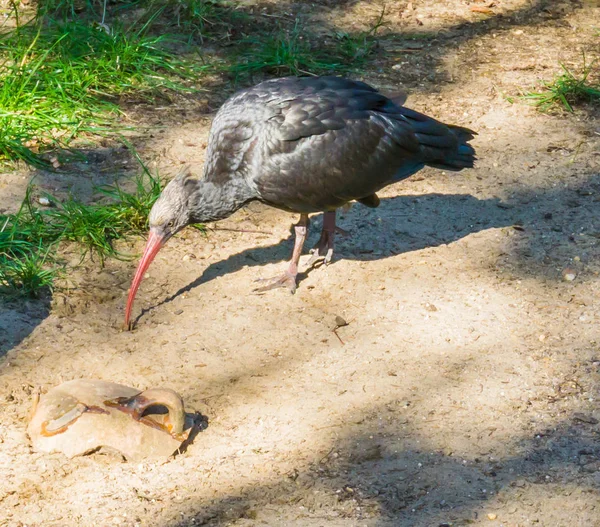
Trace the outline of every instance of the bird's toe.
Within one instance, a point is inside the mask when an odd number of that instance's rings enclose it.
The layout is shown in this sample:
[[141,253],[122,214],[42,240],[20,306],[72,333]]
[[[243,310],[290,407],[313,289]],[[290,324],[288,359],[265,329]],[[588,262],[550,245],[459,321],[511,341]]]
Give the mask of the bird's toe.
[[261,279],[254,280],[256,281],[254,282],[265,283],[264,286],[253,289],[253,292],[259,294],[264,293],[271,290],[279,288],[287,288],[291,294],[294,294],[296,290],[296,276],[288,272],[283,273],[285,274],[273,278]]
[[310,250],[311,257],[307,263],[307,266],[310,268],[314,266],[317,262],[322,261],[325,266],[330,263],[332,259],[333,255],[333,247],[329,246],[320,246]]
[[321,257],[317,249],[311,249],[310,254],[311,252],[311,256],[307,264],[308,268],[310,268],[321,259]]

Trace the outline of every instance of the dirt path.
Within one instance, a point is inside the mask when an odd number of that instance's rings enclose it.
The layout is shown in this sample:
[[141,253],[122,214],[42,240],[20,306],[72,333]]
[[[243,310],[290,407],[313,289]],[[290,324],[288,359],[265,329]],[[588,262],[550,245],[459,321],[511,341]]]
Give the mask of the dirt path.
[[[421,2],[388,2],[389,20],[378,55],[362,78],[382,88],[402,86],[410,90],[409,106],[480,132],[475,142],[480,160],[477,169],[452,175],[430,169],[382,193],[382,207],[372,210],[356,205],[342,213],[341,225],[353,235],[339,240],[335,264],[303,274],[296,296],[278,290],[262,296],[250,294],[254,279],[279,271],[291,248],[291,215],[253,204],[219,226],[262,231],[266,234],[214,231],[207,237],[188,230],[163,249],[137,296],[138,327],[133,333],[120,332],[124,301],[135,263],[111,261],[103,270],[90,261],[75,278],[80,288],[68,295],[59,292],[46,302],[0,306],[2,403],[0,414],[0,526],[134,526],[179,527],[196,525],[275,526],[591,526],[600,525],[600,409],[599,260],[600,130],[597,107],[582,108],[576,115],[548,117],[520,104],[511,105],[501,96],[553,75],[560,60],[577,63],[582,49],[598,55],[600,8],[593,2],[494,1],[493,15],[478,14],[470,8],[489,4],[429,0]],[[168,463],[121,464],[103,455],[72,460],[32,452],[24,432],[32,388],[79,377],[101,378],[142,388],[161,385],[180,391],[188,405],[208,416],[209,425],[185,454]],[[165,172],[175,171],[182,161],[201,163],[210,120],[189,115],[137,146]],[[322,2],[297,6],[325,27],[358,28],[369,24],[381,8],[376,2]],[[0,192],[6,207],[19,196],[19,173]],[[83,186],[106,172],[90,170],[78,178]],[[334,333],[336,315],[349,322]],[[320,218],[316,215],[310,242],[315,242]],[[567,267],[577,275],[571,282],[562,277]],[[60,184],[41,175],[43,185]],[[402,35],[430,35],[411,41]]]

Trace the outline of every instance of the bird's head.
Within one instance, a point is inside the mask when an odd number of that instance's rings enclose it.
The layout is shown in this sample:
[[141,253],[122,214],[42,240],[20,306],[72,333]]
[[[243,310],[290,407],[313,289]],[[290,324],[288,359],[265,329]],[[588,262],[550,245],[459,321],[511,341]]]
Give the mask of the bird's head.
[[151,209],[149,216],[149,233],[145,249],[132,282],[126,307],[125,320],[125,326],[129,328],[129,321],[134,299],[145,273],[161,248],[171,237],[192,222],[189,203],[189,199],[198,181],[192,177],[187,166],[182,172],[169,182]]
[[191,219],[189,198],[197,182],[192,176],[188,169],[187,169],[169,182],[154,204],[150,212],[148,219],[151,234],[161,239],[163,244],[171,237],[192,222]]

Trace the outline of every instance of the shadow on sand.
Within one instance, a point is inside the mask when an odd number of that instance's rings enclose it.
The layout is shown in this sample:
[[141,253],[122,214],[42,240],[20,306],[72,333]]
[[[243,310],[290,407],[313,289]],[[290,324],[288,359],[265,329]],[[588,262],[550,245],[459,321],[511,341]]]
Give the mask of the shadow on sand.
[[[378,209],[370,209],[357,204],[348,211],[338,214],[338,225],[351,232],[349,236],[337,236],[333,264],[336,259],[344,259],[366,261],[383,259],[404,253],[451,243],[471,234],[482,230],[510,225],[515,215],[499,207],[502,203],[497,199],[480,200],[468,194],[427,194],[383,198]],[[143,310],[136,321],[155,307],[172,301],[180,295],[189,291],[220,276],[235,272],[247,266],[259,266],[289,259],[293,243],[292,228],[289,237],[283,242],[267,246],[251,247],[222,261],[210,264],[198,278],[155,306]],[[317,241],[322,221],[322,214],[311,219],[312,228],[304,252]],[[311,270],[302,270],[297,278],[299,283],[308,276]],[[353,242],[353,233],[359,242]],[[167,246],[162,251],[169,251]],[[364,235],[368,229],[369,236]]]

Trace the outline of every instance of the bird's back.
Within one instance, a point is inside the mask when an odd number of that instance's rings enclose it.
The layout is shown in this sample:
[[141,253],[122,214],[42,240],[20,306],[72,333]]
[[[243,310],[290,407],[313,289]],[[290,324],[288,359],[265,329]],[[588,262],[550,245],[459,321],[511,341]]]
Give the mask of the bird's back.
[[474,136],[470,130],[447,125],[397,104],[364,83],[336,77],[291,77],[268,81],[238,93],[228,100],[219,111],[212,125],[205,167],[205,177],[219,184],[245,182],[258,198],[277,207],[298,212],[312,212],[335,209],[350,200],[366,198],[390,183],[406,178],[426,165],[452,170],[473,166],[474,150],[467,142]]

